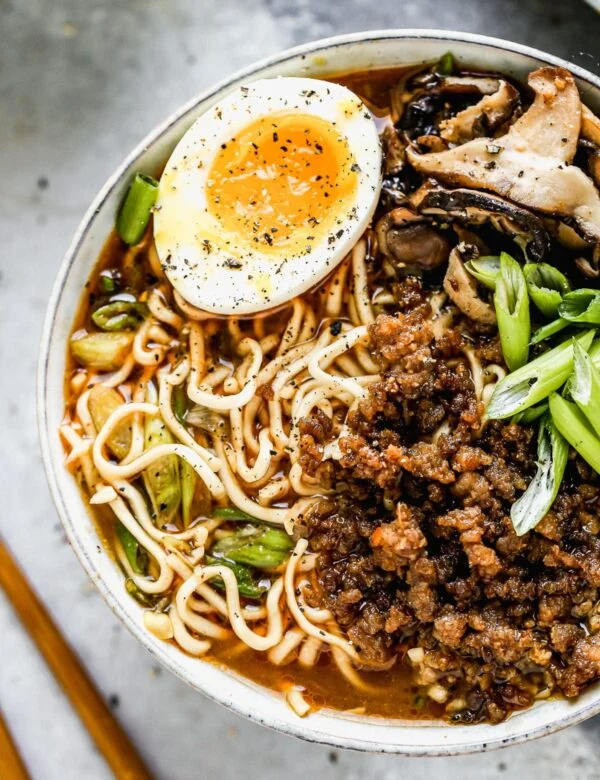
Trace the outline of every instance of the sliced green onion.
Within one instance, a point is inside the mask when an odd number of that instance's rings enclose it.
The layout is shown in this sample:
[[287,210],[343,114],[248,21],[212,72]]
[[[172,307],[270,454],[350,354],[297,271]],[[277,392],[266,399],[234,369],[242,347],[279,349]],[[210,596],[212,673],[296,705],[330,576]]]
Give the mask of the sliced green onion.
[[536,406],[533,406],[515,415],[511,418],[511,422],[524,425],[532,423],[547,412],[548,408],[547,403],[543,403]]
[[216,507],[212,513],[212,517],[233,521],[256,521],[256,518],[236,507]]
[[131,578],[127,578],[125,581],[125,586],[126,592],[143,606],[149,608],[154,607],[158,600],[158,596],[146,593],[139,588]]
[[283,531],[265,526],[247,526],[233,534],[218,540],[211,550],[211,554],[216,557],[224,557],[232,561],[250,566],[259,569],[270,569],[277,568],[286,560],[293,545],[292,539]]
[[495,290],[497,279],[500,273],[500,258],[497,256],[483,256],[478,258],[470,260],[465,263],[466,270],[479,282],[489,289]]
[[569,322],[569,321],[559,317],[551,322],[537,329],[533,335],[530,341],[531,346],[535,345],[557,334],[567,327],[573,324]]
[[131,348],[133,340],[133,334],[129,332],[112,332],[110,333],[92,333],[79,337],[72,337],[70,341],[71,352],[77,361],[87,367],[102,371],[114,371],[121,367]]
[[158,196],[158,182],[151,177],[141,173],[137,173],[132,181],[117,218],[116,227],[117,233],[124,242],[130,245],[137,244],[143,236],[150,218],[151,212]]
[[439,60],[435,67],[434,66],[434,71],[440,75],[445,75],[443,76],[451,75],[455,70],[455,64],[454,57],[452,52],[446,52]]
[[[179,509],[181,501],[181,495],[178,457],[174,454],[169,454],[160,458],[150,465],[143,473],[144,484],[152,504],[158,527],[167,525],[173,521]],[[174,444],[173,436],[160,416],[146,416],[144,423],[144,447],[146,451],[162,444]],[[155,402],[156,390],[150,383],[147,389],[147,401]]]
[[587,350],[590,357],[593,363],[596,367],[600,369],[600,340],[596,340]]
[[137,574],[141,575],[145,574],[148,561],[146,552],[141,546],[135,537],[121,522],[117,521],[115,528],[115,532],[120,542],[126,557],[133,571]]
[[538,437],[537,471],[525,492],[511,507],[511,520],[516,533],[521,536],[536,526],[545,516],[556,499],[568,460],[569,446],[554,424],[549,414],[540,421]]
[[600,437],[600,371],[594,364],[590,356],[579,344],[574,343],[574,372],[569,387],[571,397],[584,414],[594,430]]
[[186,422],[186,416],[188,404],[188,397],[184,385],[176,385],[173,390],[172,397],[172,404],[173,412],[178,421],[184,426]]
[[589,324],[600,325],[600,290],[583,288],[566,294],[558,308],[558,314],[563,318],[573,322]]
[[500,274],[497,279],[494,301],[502,350],[505,361],[510,370],[514,371],[526,364],[528,357],[530,333],[530,321],[529,302],[525,278],[518,262],[503,251],[500,256]]
[[600,473],[600,440],[596,435],[586,417],[576,404],[566,400],[556,393],[552,393],[549,398],[549,407],[553,422],[561,434],[569,443],[589,464],[596,472]]
[[92,320],[96,326],[105,331],[136,330],[148,314],[148,309],[145,303],[137,303],[122,301],[114,301],[98,308],[92,315]]
[[100,276],[99,282],[102,291],[106,293],[111,293],[116,292],[117,288],[117,283],[113,275],[109,272],[103,272]]
[[[223,558],[206,555],[204,561],[205,565],[218,565],[225,566],[233,571],[237,581],[239,594],[247,598],[257,600],[270,588],[270,581],[263,579],[257,581],[252,572],[248,567]],[[224,584],[220,577],[211,579],[211,585],[224,590]]]
[[[99,431],[112,413],[126,402],[118,391],[103,384],[97,384],[91,390],[88,397],[88,409],[97,433]],[[124,420],[115,427],[106,442],[111,452],[120,460],[126,457],[130,452],[132,439],[132,429],[131,422]]]
[[542,314],[550,319],[557,316],[558,308],[564,296],[571,291],[570,284],[564,275],[556,268],[546,263],[529,263],[524,266],[523,272],[527,283],[527,288],[531,299]]
[[195,471],[191,465],[186,461],[181,459],[179,464],[180,468],[181,498],[181,503],[183,523],[184,530],[188,528],[194,518],[192,516],[192,509],[195,493],[197,481],[197,476]]
[[[500,381],[496,387],[487,409],[487,416],[491,419],[504,419],[543,401],[552,392],[556,390],[567,380],[573,369],[573,350],[572,341],[570,339],[535,359]],[[589,349],[595,334],[595,330],[588,330],[576,338],[584,349]]]

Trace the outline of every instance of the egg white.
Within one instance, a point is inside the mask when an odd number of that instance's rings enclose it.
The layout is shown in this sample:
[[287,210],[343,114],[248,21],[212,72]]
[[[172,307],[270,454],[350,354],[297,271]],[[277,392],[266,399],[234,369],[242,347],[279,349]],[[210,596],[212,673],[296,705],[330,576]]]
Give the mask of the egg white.
[[[175,148],[161,177],[154,219],[154,237],[159,258],[169,281],[187,302],[204,311],[222,315],[245,315],[273,308],[305,292],[327,276],[348,253],[369,224],[378,201],[381,185],[381,147],[375,123],[361,100],[353,93],[341,85],[314,79],[282,78],[258,80],[235,90],[197,119]],[[210,169],[223,144],[229,143],[239,132],[258,119],[281,113],[309,114],[335,124],[335,129],[346,141],[348,150],[357,165],[357,182],[350,208],[333,202],[329,208],[340,210],[335,215],[335,230],[311,247],[310,253],[268,252],[252,248],[251,256],[242,240],[238,248],[229,235],[226,247],[220,240],[222,228],[208,207],[206,189]]]

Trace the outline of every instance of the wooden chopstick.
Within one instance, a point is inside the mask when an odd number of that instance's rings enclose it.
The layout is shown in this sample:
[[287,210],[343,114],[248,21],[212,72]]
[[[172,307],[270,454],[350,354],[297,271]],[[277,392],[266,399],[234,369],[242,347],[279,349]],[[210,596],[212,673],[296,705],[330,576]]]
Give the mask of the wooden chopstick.
[[2,769],[3,777],[13,780],[30,780],[30,776],[20,755],[0,710],[0,768]]
[[151,780],[151,775],[134,746],[113,715],[75,653],[67,643],[0,537],[0,583],[28,632],[36,644],[82,720],[116,777],[125,780]]

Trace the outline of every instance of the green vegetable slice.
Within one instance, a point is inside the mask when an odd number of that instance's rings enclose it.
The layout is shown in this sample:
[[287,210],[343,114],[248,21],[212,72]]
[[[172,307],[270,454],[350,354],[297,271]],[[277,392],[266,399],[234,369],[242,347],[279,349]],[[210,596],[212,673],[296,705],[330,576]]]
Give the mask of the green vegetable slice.
[[569,326],[573,324],[569,321],[559,317],[551,322],[537,329],[531,338],[530,343],[531,346],[535,345],[555,335]]
[[211,554],[216,557],[224,557],[237,563],[245,564],[254,568],[267,570],[277,568],[287,559],[293,543],[289,536],[282,530],[266,526],[248,525],[231,535],[218,540],[211,550]]
[[530,315],[526,281],[520,266],[511,256],[503,252],[500,256],[500,274],[497,278],[494,296],[494,301],[502,350],[505,362],[511,371],[515,371],[526,363],[528,358],[530,331]]
[[554,424],[548,413],[540,422],[538,435],[537,472],[524,493],[511,507],[511,520],[516,533],[520,537],[532,529],[545,517],[555,500],[562,481],[568,458],[569,446]]
[[[492,419],[503,419],[523,411],[547,398],[549,394],[558,389],[568,378],[573,369],[573,343],[570,339],[523,366],[500,381],[496,387],[487,409],[487,416]],[[589,349],[595,334],[595,330],[589,330],[577,337],[576,341],[585,349]]]
[[148,561],[147,553],[130,531],[121,522],[117,521],[115,528],[115,533],[121,544],[126,557],[133,571],[137,574],[144,575],[146,572]]
[[497,256],[483,256],[481,257],[467,261],[465,265],[466,270],[479,282],[489,289],[495,290],[498,276],[500,275],[500,258]]
[[173,412],[176,418],[182,425],[186,425],[186,416],[188,404],[188,397],[184,385],[176,385],[173,390],[172,397],[172,404]]
[[[211,555],[206,555],[204,561],[205,565],[220,565],[225,566],[233,571],[237,581],[239,593],[244,597],[255,600],[259,599],[266,593],[270,586],[270,581],[263,579],[257,579],[249,567],[237,563],[222,557],[215,557]],[[211,579],[211,584],[220,589],[224,589],[224,584],[220,577]]]
[[443,54],[434,68],[434,72],[445,76],[453,74],[455,70],[455,64],[454,55],[450,51]]
[[218,507],[213,510],[212,517],[233,521],[256,521],[256,518],[240,509],[236,507]]
[[132,579],[129,578],[125,580],[125,586],[126,592],[143,606],[149,608],[155,607],[159,599],[159,596],[146,593],[138,588],[138,587]]
[[543,403],[536,406],[533,406],[515,415],[511,419],[511,421],[520,424],[530,424],[546,413],[548,409],[547,403]]
[[[101,429],[108,418],[117,408],[124,404],[124,400],[117,390],[98,383],[91,389],[88,400],[88,406],[91,417],[97,432]],[[120,460],[126,457],[130,450],[132,439],[132,428],[130,422],[122,421],[113,431],[107,441],[107,445],[111,452]]]
[[557,316],[558,308],[563,299],[563,296],[570,292],[570,284],[564,275],[556,268],[546,263],[529,263],[524,266],[523,272],[527,283],[527,288],[531,299],[542,314],[550,319]]
[[[178,457],[173,453],[160,458],[145,470],[143,474],[144,483],[152,504],[157,521],[159,526],[164,526],[174,520],[181,503],[181,494]],[[144,439],[146,451],[162,444],[172,444],[174,440],[168,428],[160,416],[146,416],[144,424]],[[154,401],[155,389],[149,384],[148,393],[149,399]]]
[[596,472],[600,473],[600,440],[596,435],[587,418],[576,404],[566,400],[556,393],[552,393],[549,398],[549,408],[555,426],[572,447],[585,459]]
[[186,530],[190,525],[193,519],[192,514],[192,510],[197,481],[197,474],[191,465],[186,461],[181,459],[179,464],[180,470],[181,492],[181,501],[183,526]]
[[96,326],[105,331],[113,331],[136,330],[149,313],[146,304],[123,301],[114,301],[98,308],[92,315],[92,320]]
[[118,286],[115,278],[110,271],[106,271],[101,273],[99,280],[101,290],[105,293],[112,293],[116,292]]
[[574,372],[569,384],[570,395],[587,419],[598,436],[600,436],[600,372],[590,356],[578,343],[574,343]]
[[145,231],[158,195],[158,182],[151,177],[141,173],[137,173],[132,181],[117,218],[116,227],[117,233],[124,242],[130,245],[137,244],[143,236]]
[[583,288],[566,294],[558,308],[558,312],[559,316],[571,322],[600,325],[600,290]]
[[72,337],[70,341],[71,352],[76,360],[84,366],[105,372],[114,371],[121,367],[131,349],[133,338],[133,334],[129,332],[112,332],[110,333],[92,333],[77,337]]

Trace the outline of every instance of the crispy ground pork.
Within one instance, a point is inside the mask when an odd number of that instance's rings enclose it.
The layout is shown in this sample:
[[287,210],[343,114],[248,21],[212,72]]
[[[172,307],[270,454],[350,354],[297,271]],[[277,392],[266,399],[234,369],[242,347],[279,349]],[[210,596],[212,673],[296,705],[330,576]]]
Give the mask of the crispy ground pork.
[[[340,441],[341,455],[328,479],[337,489],[307,514],[301,531],[319,555],[318,588],[312,595],[313,603],[329,607],[360,653],[364,667],[376,669],[402,662],[413,669],[415,683],[445,706],[448,717],[457,722],[500,721],[513,710],[531,705],[533,700],[559,694],[572,698],[600,675],[600,613],[595,606],[600,585],[599,480],[582,460],[572,456],[555,505],[536,529],[518,538],[510,521],[510,506],[527,486],[536,468],[535,427],[500,421],[485,422],[464,350],[472,350],[483,367],[503,363],[497,337],[466,318],[436,334],[430,305],[419,281],[408,276],[397,288],[398,313],[379,316],[370,328],[371,348],[382,364],[382,373],[349,421],[349,433]],[[318,412],[301,422],[302,467],[313,475],[332,465],[322,464],[323,448],[331,434],[329,418]]]

